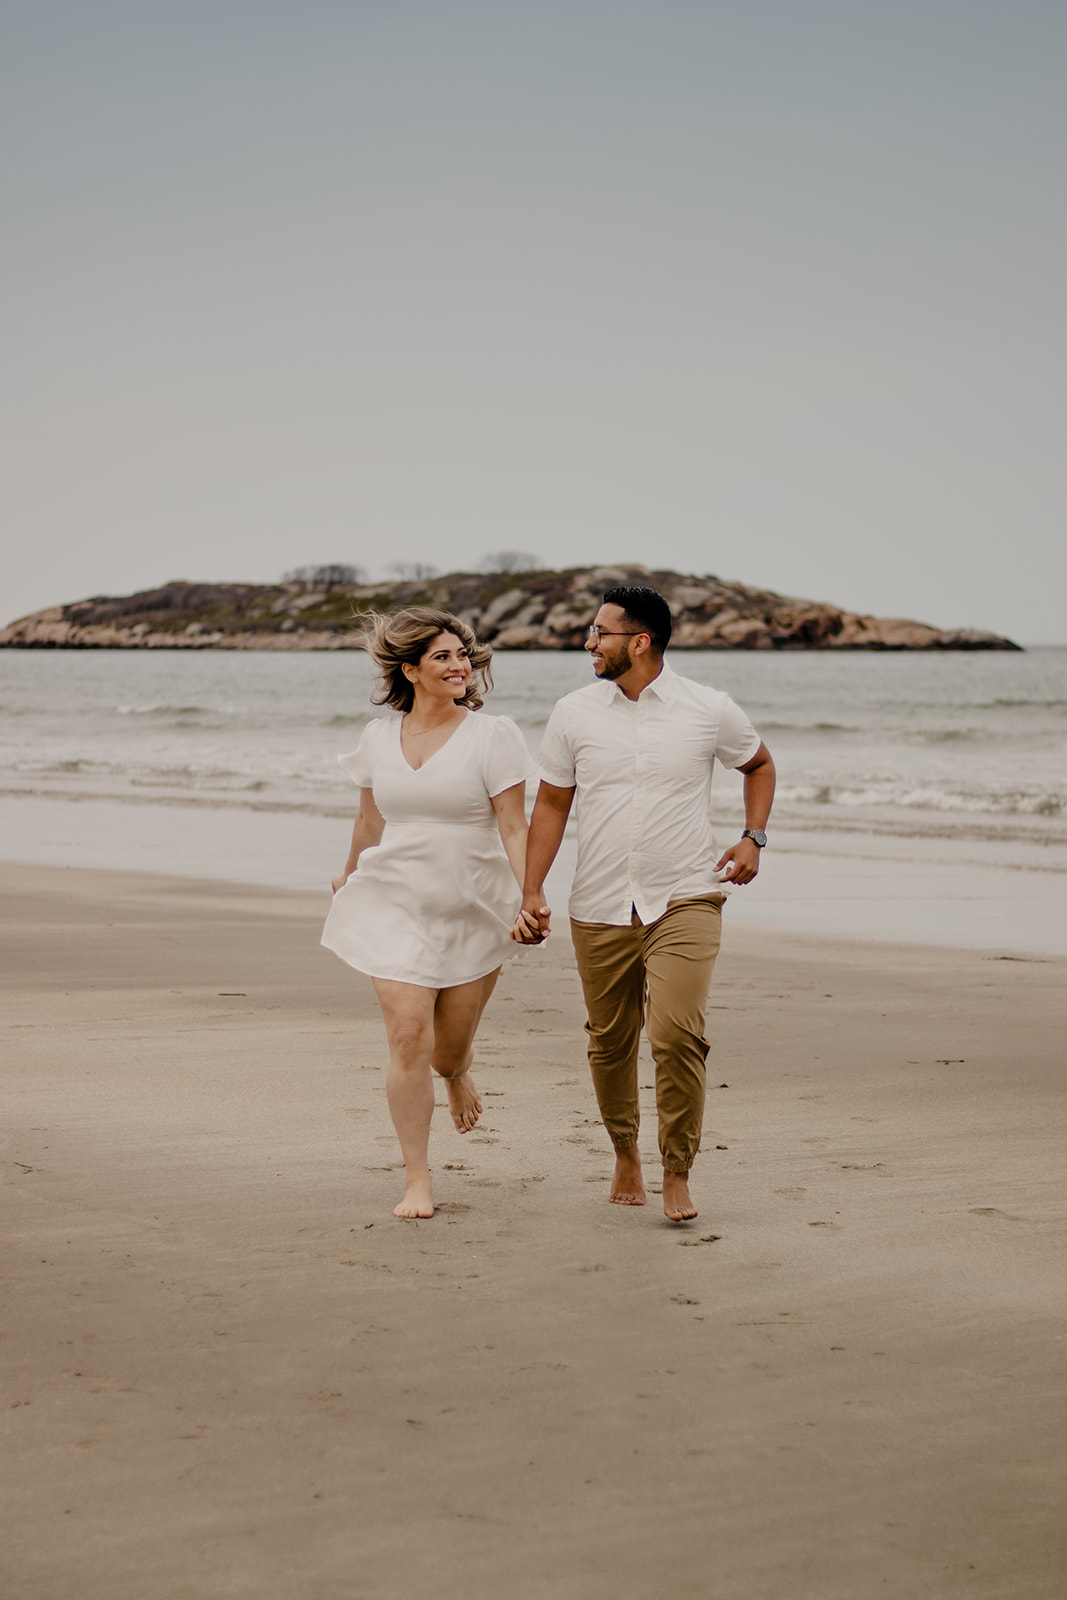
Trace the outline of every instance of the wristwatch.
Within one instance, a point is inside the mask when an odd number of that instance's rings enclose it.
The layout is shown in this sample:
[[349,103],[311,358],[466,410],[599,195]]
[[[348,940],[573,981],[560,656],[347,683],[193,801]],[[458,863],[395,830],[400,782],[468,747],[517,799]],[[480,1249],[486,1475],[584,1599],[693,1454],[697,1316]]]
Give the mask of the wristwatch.
[[763,849],[767,843],[767,835],[763,830],[755,829],[757,830],[745,829],[742,834],[742,838],[749,838],[755,843],[758,849]]

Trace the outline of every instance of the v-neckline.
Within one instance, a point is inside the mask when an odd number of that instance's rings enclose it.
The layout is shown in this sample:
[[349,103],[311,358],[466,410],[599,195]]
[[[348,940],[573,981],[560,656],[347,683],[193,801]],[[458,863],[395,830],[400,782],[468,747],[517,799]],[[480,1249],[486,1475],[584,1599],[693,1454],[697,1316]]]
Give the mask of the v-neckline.
[[465,708],[464,717],[445,741],[418,767],[412,767],[404,752],[402,737],[403,716],[398,722],[398,747],[401,760],[411,773],[418,774],[449,746],[457,735],[470,719],[471,712]]

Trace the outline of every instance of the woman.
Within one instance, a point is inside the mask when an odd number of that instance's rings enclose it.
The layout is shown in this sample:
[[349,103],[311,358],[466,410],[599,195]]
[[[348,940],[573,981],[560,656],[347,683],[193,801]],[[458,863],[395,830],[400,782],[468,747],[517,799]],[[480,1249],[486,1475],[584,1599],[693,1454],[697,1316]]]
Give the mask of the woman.
[[382,676],[374,703],[388,705],[401,715],[371,721],[354,753],[338,759],[362,790],[345,870],[333,881],[334,899],[321,942],[373,980],[389,1040],[387,1098],[406,1168],[405,1192],[393,1215],[410,1220],[434,1215],[427,1145],[435,1099],[431,1068],[446,1080],[453,1123],[462,1134],[473,1128],[483,1107],[470,1073],[475,1033],[506,954],[515,948],[508,938],[521,900],[527,826],[523,798],[529,763],[524,737],[511,719],[480,714],[483,691],[491,688],[490,649],[478,645],[470,628],[446,611],[417,606],[390,617],[371,615],[365,623],[365,643]]

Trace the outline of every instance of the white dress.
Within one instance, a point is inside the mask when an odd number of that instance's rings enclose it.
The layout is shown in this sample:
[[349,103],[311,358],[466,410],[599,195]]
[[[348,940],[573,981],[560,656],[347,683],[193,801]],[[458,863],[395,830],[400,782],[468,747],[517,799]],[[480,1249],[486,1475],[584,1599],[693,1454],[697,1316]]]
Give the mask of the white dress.
[[453,736],[416,771],[409,766],[400,747],[401,717],[392,715],[368,723],[356,752],[337,759],[361,788],[370,788],[386,824],[380,843],[361,852],[356,871],[334,896],[321,941],[354,968],[371,976],[438,988],[458,985],[492,973],[516,947],[509,936],[522,896],[503,848],[491,799],[526,778],[531,766],[524,737],[512,719],[469,711]]

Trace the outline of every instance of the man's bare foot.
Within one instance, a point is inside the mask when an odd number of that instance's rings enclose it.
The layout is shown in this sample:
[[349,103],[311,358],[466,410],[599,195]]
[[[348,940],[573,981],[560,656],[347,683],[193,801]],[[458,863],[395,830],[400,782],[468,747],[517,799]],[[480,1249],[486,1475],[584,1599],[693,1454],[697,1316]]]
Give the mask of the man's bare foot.
[[628,1206],[644,1206],[646,1199],[640,1157],[637,1147],[633,1146],[622,1151],[616,1151],[616,1165],[609,1198],[611,1203]]
[[471,1130],[476,1124],[483,1109],[483,1105],[468,1068],[463,1073],[445,1079],[451,1114],[456,1128],[462,1134]]
[[699,1214],[691,1198],[688,1186],[688,1174],[672,1173],[664,1170],[662,1192],[664,1213],[668,1220],[675,1221],[691,1220]]
[[393,1215],[398,1218],[408,1220],[433,1217],[434,1211],[431,1178],[427,1176],[406,1179],[404,1198],[393,1208]]

